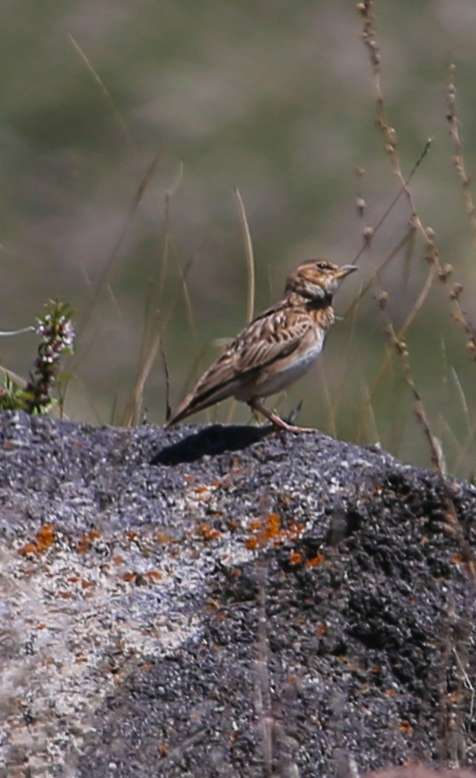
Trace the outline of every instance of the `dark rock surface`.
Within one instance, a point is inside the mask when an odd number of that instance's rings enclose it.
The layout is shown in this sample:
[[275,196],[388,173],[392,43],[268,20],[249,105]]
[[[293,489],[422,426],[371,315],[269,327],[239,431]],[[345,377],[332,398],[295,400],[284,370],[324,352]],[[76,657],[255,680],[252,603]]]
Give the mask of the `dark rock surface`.
[[476,595],[466,548],[476,543],[476,489],[402,464],[383,452],[337,442],[318,432],[297,437],[242,427],[182,427],[169,432],[153,426],[128,430],[92,427],[13,413],[0,414],[1,749],[0,775],[93,778],[138,778],[154,776],[299,777],[352,775],[393,765],[417,762],[472,766],[476,760],[474,708]]

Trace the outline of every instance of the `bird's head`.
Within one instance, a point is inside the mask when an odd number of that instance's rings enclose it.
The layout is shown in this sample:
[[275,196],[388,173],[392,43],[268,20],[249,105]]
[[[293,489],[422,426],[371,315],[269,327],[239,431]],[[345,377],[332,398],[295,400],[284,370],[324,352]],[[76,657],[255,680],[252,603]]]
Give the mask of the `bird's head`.
[[285,289],[285,296],[296,294],[314,302],[324,301],[330,301],[343,279],[348,275],[358,269],[355,265],[338,266],[326,260],[315,259],[302,262],[287,279]]

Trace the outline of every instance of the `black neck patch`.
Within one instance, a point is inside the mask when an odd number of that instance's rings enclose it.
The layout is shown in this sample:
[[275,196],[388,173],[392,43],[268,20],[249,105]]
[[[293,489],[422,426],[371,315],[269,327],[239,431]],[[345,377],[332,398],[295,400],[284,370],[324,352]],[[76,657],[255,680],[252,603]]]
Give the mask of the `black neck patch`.
[[309,295],[302,294],[308,300],[307,307],[311,310],[316,310],[321,309],[332,306],[332,295],[326,293],[323,297],[319,297],[319,298]]

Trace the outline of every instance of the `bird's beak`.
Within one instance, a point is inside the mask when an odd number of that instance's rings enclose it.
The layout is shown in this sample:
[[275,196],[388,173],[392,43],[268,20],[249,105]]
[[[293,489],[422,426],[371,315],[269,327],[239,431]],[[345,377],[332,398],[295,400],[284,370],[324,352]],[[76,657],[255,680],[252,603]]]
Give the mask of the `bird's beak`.
[[336,278],[340,280],[344,278],[348,275],[357,270],[359,268],[355,265],[345,265],[340,267],[336,275]]

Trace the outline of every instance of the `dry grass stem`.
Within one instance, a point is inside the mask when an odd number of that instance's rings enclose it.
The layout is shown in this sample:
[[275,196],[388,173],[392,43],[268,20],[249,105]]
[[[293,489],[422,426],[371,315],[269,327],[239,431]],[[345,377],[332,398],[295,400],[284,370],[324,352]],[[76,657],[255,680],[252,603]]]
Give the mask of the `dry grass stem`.
[[246,317],[247,323],[251,322],[254,318],[255,296],[255,268],[253,248],[249,226],[243,201],[239,190],[237,187],[235,191],[238,203],[242,230],[244,242],[248,282],[247,305]]
[[462,185],[465,207],[474,235],[474,239],[476,243],[476,212],[472,195],[470,179],[466,171],[461,140],[459,132],[459,122],[457,117],[456,94],[456,87],[454,81],[456,67],[453,62],[449,67],[449,82],[447,90],[447,102],[448,110],[447,117],[449,124],[451,138],[453,142],[454,152],[453,160],[457,173]]
[[[375,32],[372,0],[366,0],[358,6],[364,21],[362,37],[368,51],[373,73],[377,107],[377,125],[385,139],[385,151],[390,160],[393,172],[400,184],[401,190],[406,198],[410,212],[410,227],[417,230],[425,241],[427,250],[426,258],[431,266],[425,283],[403,326],[397,334],[386,310],[387,294],[380,289],[378,293],[379,304],[386,323],[385,328],[391,344],[401,360],[405,376],[405,380],[413,395],[414,399],[416,416],[422,427],[430,449],[431,461],[443,477],[445,473],[445,465],[439,443],[432,433],[421,395],[412,376],[409,354],[403,339],[410,325],[422,307],[432,287],[434,280],[441,269],[437,250],[432,231],[424,228],[418,215],[408,183],[403,175],[397,149],[397,136],[395,130],[389,125],[381,83],[381,60]],[[375,289],[379,286],[378,279],[374,277]],[[387,353],[386,361],[390,357]]]
[[74,37],[69,33],[68,35],[73,46],[83,61],[95,81],[99,86],[103,95],[110,107],[121,130],[134,156],[137,157],[137,149],[126,123],[123,118],[115,102],[106,86],[87,56]]
[[[86,326],[90,319],[91,314],[97,302],[102,291],[106,285],[113,268],[114,262],[137,209],[147,189],[150,184],[159,161],[160,155],[156,154],[140,182],[132,201],[128,212],[124,219],[123,223],[118,236],[97,282],[94,290],[85,308],[82,318],[77,327],[77,341],[79,339]],[[80,361],[75,358],[74,363],[75,369]]]
[[267,570],[265,560],[261,559],[257,562],[259,579],[258,588],[258,630],[256,670],[255,699],[255,706],[260,730],[261,742],[264,764],[263,778],[271,778],[272,774],[273,750],[273,722],[271,700],[271,687],[269,675],[269,650],[267,632],[268,628],[266,612],[266,578]]
[[319,376],[322,394],[324,398],[324,401],[327,412],[327,433],[333,437],[337,437],[336,412],[335,403],[332,401],[325,368],[322,358],[318,362]]
[[[444,284],[452,306],[452,315],[468,336],[467,347],[476,359],[476,338],[472,326],[467,319],[459,303],[459,298],[463,288],[459,285],[451,286],[448,279],[452,271],[451,266],[441,267],[433,230],[424,227],[417,212],[409,186],[402,173],[397,147],[397,134],[388,121],[380,79],[381,61],[374,28],[373,0],[365,0],[357,6],[364,20],[363,39],[368,51],[373,73],[377,107],[377,124],[385,139],[385,150],[390,160],[393,171],[399,182],[407,201],[411,215],[410,220],[411,227],[416,229],[426,244],[426,259],[430,265],[430,271],[425,284],[401,331],[396,332],[386,310],[387,294],[382,292],[379,297],[379,304],[386,323],[385,328],[391,344],[401,361],[404,372],[405,381],[413,396],[416,416],[422,428],[428,443],[432,462],[441,477],[446,493],[447,520],[458,540],[467,573],[471,580],[476,581],[476,567],[472,551],[460,525],[451,491],[446,478],[446,465],[440,443],[432,432],[426,410],[420,393],[412,376],[409,353],[402,337],[422,306],[433,284],[433,280],[438,277]],[[378,279],[374,279],[377,287]]]
[[[160,273],[159,282],[151,282],[147,302],[137,367],[136,379],[123,416],[123,425],[127,427],[137,422],[145,385],[158,352],[162,345],[162,335],[160,324],[159,310],[163,293],[164,282],[171,243],[170,228],[170,193],[167,191],[165,198],[164,233],[163,246],[160,265]],[[166,385],[168,380],[168,375],[166,375]],[[165,403],[168,407],[168,398]]]

